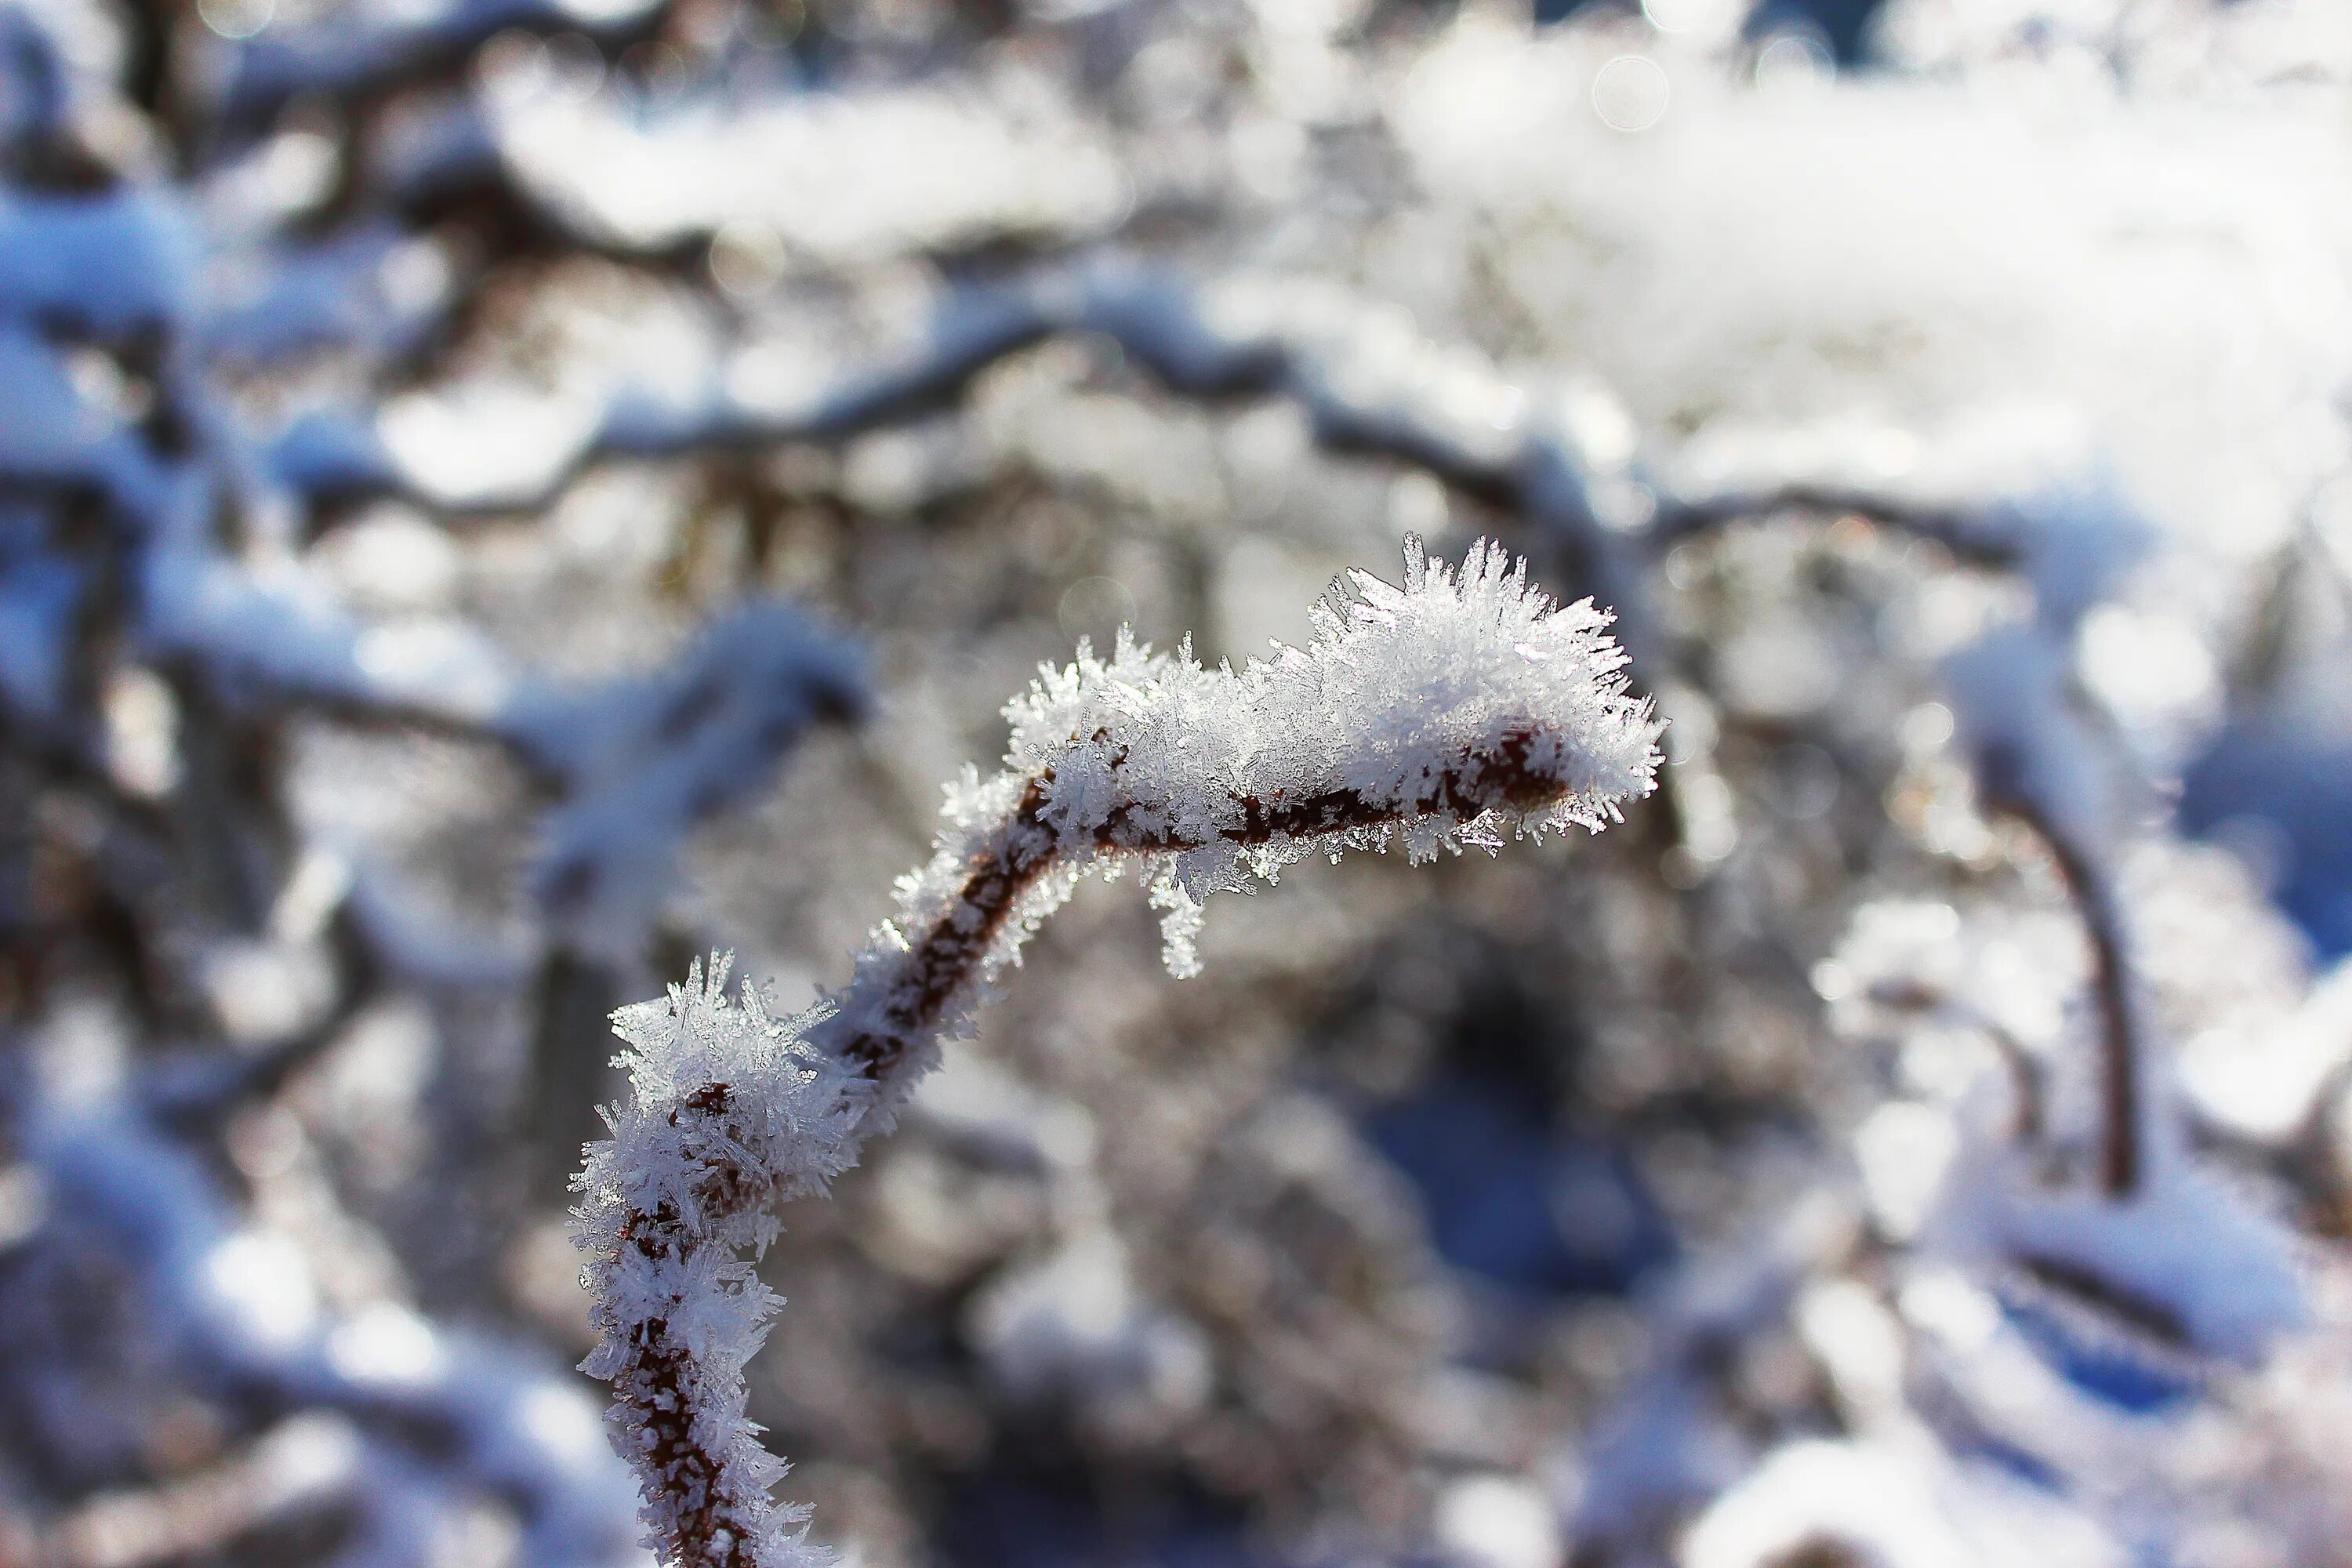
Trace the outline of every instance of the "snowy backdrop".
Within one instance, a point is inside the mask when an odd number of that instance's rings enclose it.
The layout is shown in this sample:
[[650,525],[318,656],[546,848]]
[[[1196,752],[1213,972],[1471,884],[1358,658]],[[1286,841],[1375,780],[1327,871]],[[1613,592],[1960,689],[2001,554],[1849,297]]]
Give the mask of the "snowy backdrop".
[[[601,1415],[654,1312],[629,1248],[710,1219],[709,1314],[668,1313],[678,1356],[792,1460],[778,1516],[857,1568],[2316,1568],[2352,1555],[2352,11],[2328,0],[0,0],[0,1568],[650,1568],[638,1484]],[[761,1289],[722,1255],[769,1237],[758,1277],[790,1300],[753,1356]],[[1041,844],[983,920],[958,900]]]

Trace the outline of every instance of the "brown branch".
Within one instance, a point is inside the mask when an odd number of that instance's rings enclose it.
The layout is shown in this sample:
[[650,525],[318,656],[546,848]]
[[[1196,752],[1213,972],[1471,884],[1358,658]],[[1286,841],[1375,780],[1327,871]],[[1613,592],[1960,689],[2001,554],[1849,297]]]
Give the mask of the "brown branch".
[[671,1336],[667,1320],[655,1319],[644,1324],[642,1347],[636,1361],[613,1381],[616,1398],[642,1416],[635,1426],[645,1463],[673,1478],[673,1490],[681,1505],[679,1527],[667,1544],[677,1568],[761,1568],[754,1557],[759,1501],[734,1496],[724,1455],[710,1452],[693,1433],[698,1364],[691,1352]]
[[2042,1065],[2009,1028],[1990,1018],[1979,1017],[1979,1026],[2010,1072],[2012,1089],[2011,1136],[2019,1142],[2030,1145],[2041,1142],[2046,1134],[2047,1117]]
[[[1003,827],[976,854],[958,896],[917,944],[885,1013],[886,1028],[860,1031],[840,1046],[837,1054],[867,1079],[880,1082],[895,1069],[912,1045],[937,1026],[951,1001],[969,987],[1025,891],[1053,868],[1065,847],[1044,816],[1055,774],[1049,767],[1029,782]],[[1567,782],[1540,774],[1530,765],[1536,734],[1521,729],[1503,735],[1491,756],[1466,754],[1457,771],[1441,775],[1429,795],[1402,806],[1373,801],[1350,789],[1333,789],[1297,797],[1232,795],[1240,821],[1217,834],[1223,841],[1249,846],[1374,830],[1439,814],[1466,823],[1493,809],[1533,810],[1570,794]],[[1204,846],[1169,830],[1139,828],[1138,816],[1161,815],[1139,801],[1115,805],[1087,847],[1097,855],[1173,855]]]
[[1994,570],[2015,565],[2019,551],[2013,543],[1987,535],[1981,526],[1983,507],[1962,502],[1941,502],[1908,498],[1895,491],[1796,479],[1758,489],[1694,496],[1662,495],[1650,531],[1655,552],[1738,521],[1789,511],[1858,519],[1877,531],[1916,538],[1941,546],[1960,563]]
[[[668,1317],[652,1317],[634,1326],[627,1357],[611,1376],[615,1411],[631,1436],[632,1458],[645,1475],[658,1476],[673,1507],[661,1545],[669,1568],[772,1568],[760,1558],[761,1526],[771,1508],[759,1478],[747,1478],[730,1453],[712,1447],[696,1429],[697,1420],[712,1404],[703,1390],[707,1368],[695,1348],[675,1335]],[[707,1225],[761,1208],[775,1197],[774,1183],[752,1179],[732,1155],[740,1140],[728,1120],[737,1105],[730,1085],[709,1082],[688,1093],[668,1114],[668,1122],[703,1133],[702,1176],[695,1184],[694,1202]],[[685,1257],[714,1244],[685,1223],[676,1205],[667,1201],[625,1224],[619,1239],[644,1258]]]
[[2120,912],[2105,870],[2034,803],[2017,792],[2001,792],[1990,799],[1996,811],[2030,831],[2048,851],[2082,920],[2092,950],[2094,995],[2099,1016],[2100,1184],[2110,1199],[2126,1200],[2138,1188],[2145,1164],[2140,1142],[2142,1041],[2130,992],[2133,978]]
[[[2042,1064],[2012,1031],[1969,1001],[1960,1000],[1956,1005],[1961,1016],[1988,1040],[2011,1080],[2012,1104],[2010,1134],[2017,1142],[2032,1145],[2042,1142],[2047,1131],[2046,1092]],[[1916,1016],[1956,1001],[1950,993],[1907,976],[1874,983],[1864,994],[1874,1005]]]

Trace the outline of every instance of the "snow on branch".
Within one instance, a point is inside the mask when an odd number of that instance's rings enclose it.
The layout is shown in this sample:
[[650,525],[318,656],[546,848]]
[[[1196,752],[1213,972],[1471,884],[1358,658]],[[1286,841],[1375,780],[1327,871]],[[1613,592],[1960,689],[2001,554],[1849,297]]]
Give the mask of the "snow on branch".
[[[1631,498],[1594,496],[1590,460],[1569,421],[1475,353],[1432,342],[1406,319],[1318,284],[1247,275],[1202,282],[1157,268],[1109,262],[1047,268],[1013,282],[967,285],[950,293],[916,342],[814,386],[775,395],[751,361],[719,363],[699,394],[685,399],[625,387],[541,473],[524,479],[501,468],[495,481],[389,440],[375,423],[317,411],[282,435],[272,458],[281,481],[313,497],[393,494],[450,515],[539,509],[591,468],[608,461],[844,437],[950,403],[971,380],[1005,357],[1059,333],[1100,333],[1173,392],[1195,399],[1271,394],[1298,402],[1325,446],[1391,456],[1582,541],[1601,510]],[[1769,510],[1774,497],[1742,496],[1743,505]]]
[[752,600],[715,619],[673,663],[650,674],[575,690],[536,688],[507,709],[496,731],[558,788],[563,799],[547,819],[545,850],[534,882],[543,908],[568,940],[589,951],[625,954],[638,942],[671,877],[677,848],[693,826],[765,790],[782,758],[814,721],[861,718],[868,699],[857,649],[782,601]]
[[1272,395],[1300,407],[1325,448],[1379,456],[1415,467],[1524,521],[1526,547],[1549,570],[1565,565],[1620,615],[1619,637],[1645,665],[1659,649],[1644,568],[1678,542],[1742,519],[1783,512],[1863,517],[1879,527],[1934,541],[1973,566],[2013,568],[2032,582],[2042,617],[2067,626],[2107,591],[2147,545],[2147,527],[2101,482],[2076,480],[2022,495],[1934,495],[1910,486],[1805,472],[1770,472],[1738,485],[1683,488],[1640,459],[1618,416],[1540,383],[1519,383],[1475,350],[1433,342],[1406,316],[1318,282],[1245,274],[1204,280],[1132,262],[1099,261],[951,289],[914,342],[808,384],[782,386],[756,347],[714,363],[698,390],[680,395],[625,384],[600,405],[550,407],[544,453],[520,464],[509,448],[489,457],[459,419],[401,424],[344,411],[316,408],[278,434],[268,458],[278,481],[313,500],[394,495],[447,519],[541,510],[588,472],[606,463],[844,439],[955,404],[973,381],[1007,357],[1062,334],[1097,334],[1174,395],[1199,400]]
[[984,75],[973,83],[831,86],[752,103],[691,98],[672,111],[652,113],[620,94],[549,92],[529,79],[486,78],[482,98],[503,165],[518,197],[570,236],[618,254],[656,255],[757,225],[789,254],[827,268],[849,268],[909,253],[947,253],[987,242],[1062,242],[1107,233],[1125,219],[1137,197],[1108,142],[1074,97],[1026,79]]
[[[84,1105],[13,1082],[7,1135],[49,1194],[44,1226],[17,1246],[57,1256],[85,1252],[104,1258],[141,1312],[137,1325],[175,1374],[267,1412],[331,1411],[327,1429],[354,1434],[362,1537],[414,1528],[403,1508],[448,1511],[470,1498],[499,1498],[516,1510],[522,1531],[518,1560],[550,1568],[637,1568],[625,1510],[614,1497],[619,1469],[595,1441],[593,1405],[567,1379],[517,1345],[452,1330],[396,1301],[381,1300],[353,1314],[333,1310],[299,1247],[288,1236],[240,1215],[204,1160],[172,1134],[153,1097],[140,1089]],[[70,1355],[29,1372],[44,1381],[72,1376]],[[73,1419],[89,1424],[106,1418],[87,1405]],[[35,1337],[37,1354],[55,1350]]]
[[2111,864],[2142,784],[2127,770],[2071,692],[2064,649],[2042,626],[1997,627],[1953,653],[1946,661],[1947,686],[1969,745],[1979,789],[1987,810],[2025,827],[2046,848],[2083,920],[2093,959],[2093,984],[2100,1026],[2101,1186],[2111,1197],[2126,1198],[2141,1181],[2145,1079],[2149,1070],[2128,942]]
[[1003,771],[955,787],[932,861],[902,882],[898,916],[877,927],[846,988],[800,1016],[777,1020],[751,986],[730,1002],[723,958],[659,1000],[615,1014],[636,1092],[609,1116],[614,1136],[590,1148],[579,1218],[603,1343],[584,1365],[614,1384],[614,1432],[645,1485],[646,1521],[678,1568],[768,1568],[804,1561],[803,1512],[768,1500],[782,1466],[761,1449],[745,1415],[742,1371],[776,1302],[748,1261],[775,1235],[774,1201],[823,1188],[891,1118],[945,1037],[967,1031],[989,984],[1085,873],[1136,863],[1165,920],[1171,969],[1189,974],[1202,897],[1247,887],[1309,854],[1402,846],[1413,860],[1576,825],[1596,831],[1654,785],[1658,726],[1625,686],[1623,658],[1591,602],[1557,607],[1498,547],[1477,545],[1457,571],[1426,561],[1414,542],[1402,587],[1356,573],[1351,596],[1317,607],[1313,642],[1239,670],[1150,652],[1123,636],[1111,656],[1046,671],[1006,710],[1013,730]]
[[481,47],[501,33],[587,36],[612,46],[654,34],[668,5],[663,0],[424,0],[397,7],[345,6],[292,26],[272,28],[230,47],[215,68],[211,111],[225,124],[242,131],[264,125],[288,103],[302,97],[360,100],[464,68]]

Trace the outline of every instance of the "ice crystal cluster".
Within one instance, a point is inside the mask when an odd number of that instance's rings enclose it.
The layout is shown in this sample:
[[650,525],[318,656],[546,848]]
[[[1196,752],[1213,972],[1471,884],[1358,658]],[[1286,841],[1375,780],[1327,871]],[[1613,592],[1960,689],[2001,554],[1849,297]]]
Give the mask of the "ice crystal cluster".
[[635,1098],[612,1116],[613,1141],[593,1146],[580,1184],[588,1196],[582,1215],[601,1343],[583,1369],[614,1384],[615,1436],[641,1478],[653,1543],[680,1563],[771,1565],[798,1562],[803,1510],[773,1507],[766,1495],[784,1468],[763,1449],[744,1412],[743,1371],[777,1302],[746,1261],[774,1237],[773,1201],[820,1186],[852,1158],[858,1106],[841,1070],[811,1050],[798,1027],[772,1019],[754,987],[730,1002],[725,960],[696,969],[667,999],[622,1009],[614,1022],[627,1042]]
[[1191,941],[1204,894],[1243,889],[1311,853],[1402,846],[1412,858],[1579,826],[1596,832],[1654,784],[1658,726],[1626,688],[1622,657],[1591,603],[1557,606],[1498,546],[1478,543],[1456,572],[1409,542],[1401,587],[1357,571],[1351,591],[1317,606],[1313,641],[1235,669],[1150,652],[1121,630],[1113,656],[1048,669],[1006,710],[1013,738],[1003,772],[954,788],[931,862],[902,881],[898,916],[877,928],[846,988],[804,1016],[779,1022],[751,985],[730,1003],[723,958],[667,995],[616,1014],[635,1091],[582,1173],[582,1227],[602,1342],[584,1367],[614,1384],[616,1443],[639,1468],[653,1542],[677,1564],[767,1568],[801,1560],[803,1514],[767,1500],[780,1470],[745,1415],[743,1370],[776,1303],[751,1263],[775,1235],[774,1201],[822,1188],[889,1119],[945,1036],[967,1030],[984,989],[1083,875],[1138,861],[1166,919],[1169,968],[1182,976],[1198,969]]

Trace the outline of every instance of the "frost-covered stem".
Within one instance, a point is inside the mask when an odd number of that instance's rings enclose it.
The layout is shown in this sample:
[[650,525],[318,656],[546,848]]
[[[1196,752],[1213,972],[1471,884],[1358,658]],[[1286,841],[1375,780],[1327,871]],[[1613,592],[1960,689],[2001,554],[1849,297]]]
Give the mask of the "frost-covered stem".
[[[659,1472],[670,1513],[662,1549],[679,1568],[751,1568],[761,1562],[758,1533],[770,1509],[764,1485],[737,1486],[725,1446],[706,1441],[695,1428],[709,1405],[695,1348],[663,1318],[644,1321],[633,1359],[614,1379],[615,1408],[627,1413],[638,1446],[630,1457],[643,1473]],[[633,1240],[648,1258],[656,1258],[662,1239],[652,1226]]]
[[1654,782],[1656,724],[1625,689],[1622,655],[1590,604],[1558,608],[1498,550],[1480,545],[1457,574],[1423,560],[1413,545],[1402,589],[1357,574],[1354,600],[1318,607],[1314,643],[1239,671],[1150,653],[1122,637],[1113,656],[1046,671],[1007,711],[1013,729],[1004,771],[955,790],[932,861],[902,882],[899,915],[877,928],[847,987],[805,1015],[776,1021],[755,991],[730,1001],[721,962],[656,1002],[617,1013],[635,1095],[609,1114],[614,1138],[591,1148],[580,1217],[601,1345],[585,1366],[614,1384],[614,1432],[639,1470],[654,1538],[676,1568],[773,1568],[804,1560],[798,1510],[774,1509],[766,1492],[781,1471],[745,1417],[742,1372],[774,1303],[748,1260],[774,1236],[773,1201],[824,1187],[891,1118],[945,1037],[967,1028],[989,984],[1083,874],[1141,863],[1154,902],[1165,910],[1171,968],[1189,974],[1201,896],[1244,887],[1309,854],[1402,844],[1413,858],[1578,825],[1596,831]]
[[[879,1081],[889,1078],[915,1046],[931,1036],[954,998],[967,992],[1024,895],[1064,855],[1066,846],[1044,816],[1056,775],[1049,767],[1029,781],[1012,816],[978,855],[956,900],[911,950],[902,970],[881,982],[880,1025],[846,1031],[820,1025],[811,1035],[861,1076]],[[1352,789],[1331,789],[1292,799],[1229,793],[1227,805],[1235,820],[1213,831],[1213,841],[1243,848],[1385,829],[1434,816],[1466,824],[1489,812],[1532,813],[1564,801],[1572,792],[1567,781],[1540,773],[1530,764],[1538,735],[1531,729],[1507,731],[1487,749],[1466,750],[1432,781],[1426,794],[1401,803],[1372,799]],[[1213,838],[1148,824],[1165,810],[1165,803],[1122,800],[1082,846],[1090,858],[1174,855],[1209,847]],[[865,1016],[855,997],[844,1015]]]
[[2100,1185],[2109,1198],[2128,1198],[2139,1186],[2143,1164],[2140,1144],[2141,1057],[2137,1016],[2131,992],[2132,975],[2120,910],[2107,871],[2030,800],[2006,793],[1996,800],[1997,809],[2033,833],[2047,849],[2083,921],[2093,960],[2092,982],[2099,1022],[2099,1081],[2101,1122]]

